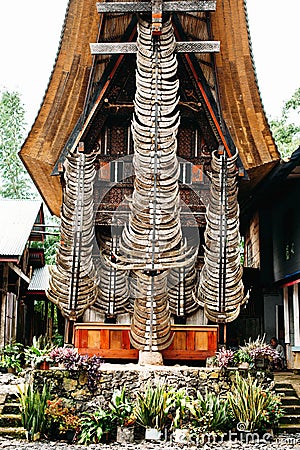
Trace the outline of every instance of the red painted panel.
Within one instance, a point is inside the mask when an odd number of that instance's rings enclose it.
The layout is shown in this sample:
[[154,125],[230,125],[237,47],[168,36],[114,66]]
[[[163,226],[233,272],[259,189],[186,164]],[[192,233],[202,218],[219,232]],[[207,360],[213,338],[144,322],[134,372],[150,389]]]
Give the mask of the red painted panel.
[[103,349],[109,349],[110,347],[109,334],[109,330],[107,329],[101,329],[100,332],[100,348]]
[[195,348],[195,331],[187,331],[187,337],[186,348],[188,351],[196,349]]

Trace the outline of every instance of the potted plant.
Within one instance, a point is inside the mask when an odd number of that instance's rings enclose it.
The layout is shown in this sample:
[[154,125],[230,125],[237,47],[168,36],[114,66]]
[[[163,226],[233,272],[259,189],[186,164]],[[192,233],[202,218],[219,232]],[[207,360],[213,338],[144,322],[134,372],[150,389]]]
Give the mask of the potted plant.
[[222,435],[229,425],[228,402],[227,400],[222,398],[213,392],[211,392],[206,389],[205,395],[203,395],[199,392],[197,392],[197,398],[188,404],[191,417],[192,433],[196,433],[196,435]]
[[80,420],[78,416],[74,413],[76,409],[65,406],[63,400],[59,398],[55,398],[55,399],[47,401],[47,407],[45,412],[47,419],[48,429],[50,437],[64,438],[70,442],[72,442],[79,431],[80,427]]
[[172,419],[172,423],[171,427],[173,431],[174,442],[181,443],[188,442],[189,438],[188,418],[189,416],[189,405],[191,401],[190,397],[187,394],[185,389],[181,388],[181,389],[169,391],[170,399],[169,403],[170,405],[170,415]]
[[23,347],[22,343],[10,343],[0,350],[0,367],[10,372],[15,373],[19,373],[22,369]]
[[95,443],[96,444],[100,443],[104,438],[107,442],[109,433],[112,429],[112,418],[109,412],[106,411],[100,408],[93,412],[87,412],[83,413],[80,422],[80,430],[78,438],[78,443],[80,444],[87,445]]
[[[280,397],[270,389],[266,389],[262,387],[257,379],[255,379],[248,374],[247,378],[241,377],[237,371],[233,388],[228,394],[228,400],[230,412],[238,431],[249,432],[260,432],[278,425],[278,420],[283,414],[283,409]],[[240,424],[243,424],[243,429],[239,428]]]
[[26,436],[28,441],[34,441],[40,439],[46,428],[46,417],[45,412],[47,404],[47,400],[49,399],[49,386],[45,383],[41,391],[34,389],[33,385],[29,383],[26,383],[22,386],[17,386],[18,390],[21,408],[21,415],[22,425],[26,431]]
[[222,369],[228,368],[228,366],[234,362],[234,358],[235,354],[233,350],[222,347],[216,354],[216,358],[217,366],[221,368]]
[[270,345],[265,342],[265,335],[261,338],[259,335],[256,340],[249,339],[249,341],[239,348],[250,355],[252,360],[255,367],[266,369],[268,368],[271,362],[277,362],[280,358],[279,353]]
[[41,336],[37,339],[34,335],[32,345],[27,347],[24,349],[25,359],[26,364],[31,366],[32,368],[49,369],[49,365],[51,361],[50,353],[53,348],[53,346],[51,342],[47,340],[47,337]]
[[116,390],[113,394],[112,398],[109,404],[113,421],[116,421],[117,425],[117,442],[122,443],[132,443],[134,440],[134,424],[136,419],[134,415],[132,402],[128,400],[126,396],[125,387],[123,387],[122,390]]
[[233,358],[233,362],[237,365],[238,368],[243,369],[248,369],[253,366],[254,362],[251,356],[245,349],[241,348],[239,348],[234,354]]
[[169,411],[171,405],[168,401],[168,394],[164,385],[158,385],[153,387],[148,383],[144,393],[137,393],[136,403],[134,411],[137,423],[138,423],[145,428],[145,440],[160,440],[163,431],[165,427]]
[[98,383],[101,376],[101,367],[103,360],[100,356],[96,355],[91,356],[85,355],[80,355],[76,349],[71,347],[62,347],[58,348],[54,348],[50,353],[50,357],[54,363],[58,364],[70,372],[75,371],[81,370],[86,372],[87,374],[88,387],[90,391],[94,393],[98,388]]

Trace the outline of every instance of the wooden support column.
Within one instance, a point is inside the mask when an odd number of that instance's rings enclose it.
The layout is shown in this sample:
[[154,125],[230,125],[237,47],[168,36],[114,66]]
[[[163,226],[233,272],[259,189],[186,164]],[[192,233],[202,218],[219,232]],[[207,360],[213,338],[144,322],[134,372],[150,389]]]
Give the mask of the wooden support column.
[[288,291],[288,287],[284,287],[283,290],[283,296],[284,316],[284,333],[285,339],[284,337],[285,344],[290,344],[290,329],[289,314],[289,310]]
[[293,301],[294,321],[294,344],[296,347],[300,347],[300,326],[299,322],[300,318],[299,311],[299,288],[298,290],[299,285],[295,284],[294,286],[293,284]]
[[64,340],[64,344],[73,344],[73,339],[74,325],[74,321],[72,321],[68,319],[66,319],[65,322],[65,327]]

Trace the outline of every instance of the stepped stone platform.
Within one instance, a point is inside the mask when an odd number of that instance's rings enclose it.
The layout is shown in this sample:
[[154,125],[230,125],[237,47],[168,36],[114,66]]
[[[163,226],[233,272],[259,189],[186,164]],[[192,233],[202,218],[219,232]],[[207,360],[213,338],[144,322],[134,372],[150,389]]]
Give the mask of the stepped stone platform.
[[[275,449],[286,450],[300,450],[300,375],[296,375],[291,372],[275,372],[274,377],[276,392],[283,394],[283,401],[286,413],[281,422],[279,430],[280,434],[269,441],[260,440],[252,443],[242,442],[236,440],[193,445],[192,443],[184,445],[171,442],[162,442],[158,443],[150,442],[143,442],[132,444],[122,445],[115,443],[109,445],[101,444],[101,449],[106,450],[122,449],[127,450],[161,450],[165,449],[182,450],[210,449],[223,450],[229,449],[242,450],[271,450]],[[0,413],[2,417],[0,424],[0,449],[25,450],[29,449],[36,450],[98,450],[100,446],[95,444],[86,446],[75,444],[71,444],[61,441],[38,441],[34,443],[28,442],[24,439],[24,431],[20,424],[19,406],[17,400],[17,385],[23,383],[24,379],[11,374],[0,374]],[[217,381],[219,374],[213,370],[207,371],[200,370],[201,377],[207,377]],[[196,372],[195,368],[189,368],[180,366],[177,375],[184,371],[190,376],[189,370]],[[113,366],[107,365],[106,370],[111,371]],[[159,368],[163,371],[170,371],[166,368]],[[150,368],[148,375],[153,371]]]

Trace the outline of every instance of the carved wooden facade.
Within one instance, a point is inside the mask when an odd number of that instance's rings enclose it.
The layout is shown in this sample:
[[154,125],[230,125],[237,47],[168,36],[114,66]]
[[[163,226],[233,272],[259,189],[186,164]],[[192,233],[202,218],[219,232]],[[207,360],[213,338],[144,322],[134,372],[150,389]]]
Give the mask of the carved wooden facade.
[[[146,351],[161,350],[169,346],[172,340],[171,325],[172,320],[183,322],[190,316],[197,323],[205,323],[201,309],[214,310],[216,314],[208,313],[208,319],[226,323],[235,318],[244,299],[238,255],[238,215],[236,177],[239,172],[247,178],[246,170],[253,175],[250,181],[253,187],[278,157],[269,131],[256,134],[256,140],[264,150],[260,156],[264,163],[263,171],[259,167],[259,157],[250,165],[249,145],[235,129],[239,124],[233,120],[236,103],[232,104],[232,117],[225,122],[222,112],[224,107],[228,118],[229,101],[220,77],[225,65],[226,56],[213,55],[219,49],[218,36],[226,53],[228,48],[227,35],[221,32],[223,18],[220,14],[228,0],[197,2],[154,2],[97,3],[99,18],[90,1],[84,6],[90,27],[85,26],[85,42],[91,43],[92,54],[88,77],[80,74],[80,64],[87,60],[86,54],[81,50],[81,62],[73,59],[73,66],[78,68],[77,77],[82,79],[80,98],[76,97],[77,118],[74,110],[72,117],[73,129],[66,133],[61,129],[61,145],[53,141],[52,175],[60,175],[61,162],[65,165],[66,182],[62,211],[63,223],[62,230],[68,237],[68,250],[62,242],[58,258],[58,267],[54,270],[50,294],[51,299],[61,306],[66,316],[73,320],[82,315],[85,309],[93,310],[96,318],[110,320],[126,313],[132,317],[131,340],[135,347]],[[91,185],[83,195],[81,211],[73,202],[73,212],[67,211],[68,198],[78,194],[70,193],[69,183],[73,186],[77,177],[82,177],[86,168],[81,168],[77,174],[68,176],[68,162],[85,155],[92,169]],[[229,245],[227,259],[218,277],[208,275],[210,265],[218,271],[220,264],[220,245]],[[227,198],[222,218],[216,225],[208,214],[208,227],[205,239],[206,209],[210,202],[210,214],[220,215],[222,197]],[[89,232],[77,239],[72,234],[83,216],[87,224],[94,223]],[[212,167],[212,153],[221,148],[231,172],[225,176],[217,156]],[[207,295],[203,292],[203,276],[217,294],[209,307],[205,308]],[[263,115],[252,116],[253,126],[261,130],[267,126]],[[90,246],[88,252],[80,256],[73,252],[76,241]],[[211,192],[211,179],[223,177],[224,184],[213,183],[216,193],[223,189],[221,197]],[[85,306],[75,296],[86,289],[89,295]],[[27,153],[32,134],[22,149],[21,156],[28,166]],[[254,89],[252,98],[257,110],[262,107]],[[221,239],[225,229],[230,231],[233,240]],[[89,274],[89,284],[79,270],[82,265]],[[241,9],[240,0],[236,0],[238,7],[232,5],[233,19],[237,10]],[[61,277],[68,279],[67,287],[61,292]],[[244,21],[235,24],[243,30],[244,40],[246,27]],[[246,115],[248,110],[245,100],[239,110]],[[74,13],[71,1],[66,21]],[[58,202],[49,196],[54,211]],[[89,31],[98,28],[98,37]],[[64,34],[63,45],[71,38]],[[230,309],[223,308],[228,298]],[[77,95],[73,89],[70,101]],[[75,278],[72,264],[77,266]],[[59,133],[59,126],[52,134]],[[58,61],[55,71],[60,70]],[[246,54],[250,47],[244,46]],[[223,303],[221,310],[216,305]]]

